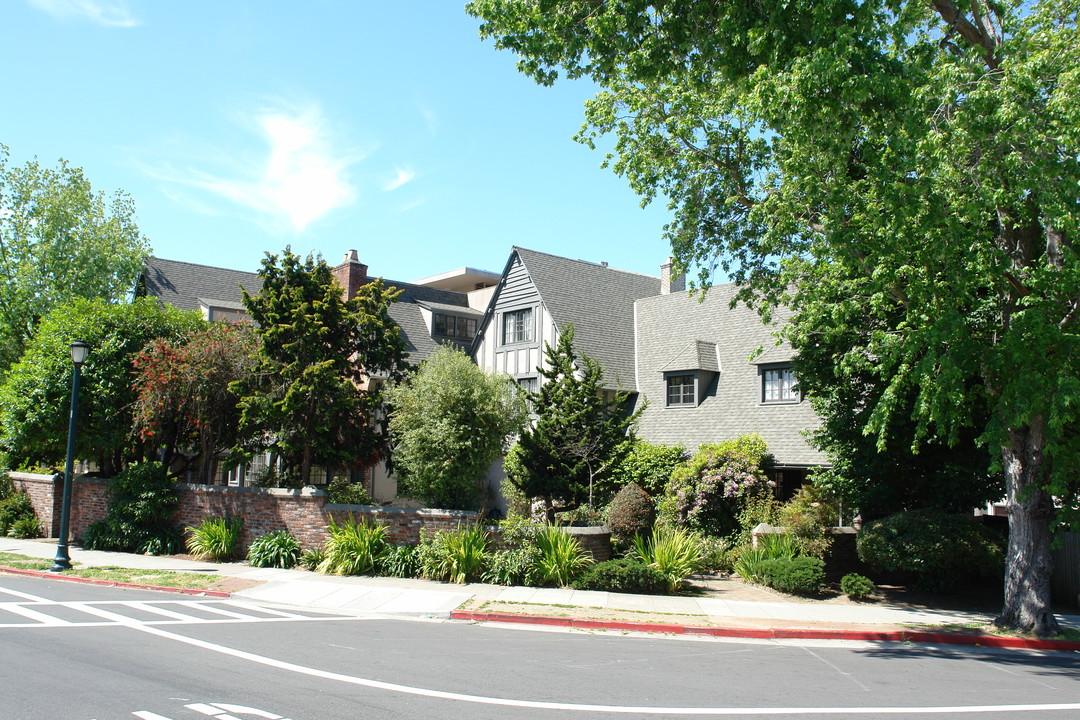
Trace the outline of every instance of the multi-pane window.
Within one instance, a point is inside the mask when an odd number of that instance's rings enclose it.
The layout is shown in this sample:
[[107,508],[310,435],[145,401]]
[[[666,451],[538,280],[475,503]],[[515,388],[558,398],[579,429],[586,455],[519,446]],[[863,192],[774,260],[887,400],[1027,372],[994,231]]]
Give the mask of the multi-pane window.
[[464,341],[470,341],[475,337],[477,323],[476,319],[443,314],[434,314],[433,321],[433,335]]
[[667,377],[667,406],[673,406],[696,405],[696,389],[695,376],[691,374],[685,374],[683,375],[673,375]]
[[503,325],[502,340],[504,344],[527,342],[533,340],[533,313],[531,308],[503,313]]
[[783,367],[762,370],[762,401],[766,403],[775,402],[794,402],[799,400],[798,392],[794,373],[792,369]]

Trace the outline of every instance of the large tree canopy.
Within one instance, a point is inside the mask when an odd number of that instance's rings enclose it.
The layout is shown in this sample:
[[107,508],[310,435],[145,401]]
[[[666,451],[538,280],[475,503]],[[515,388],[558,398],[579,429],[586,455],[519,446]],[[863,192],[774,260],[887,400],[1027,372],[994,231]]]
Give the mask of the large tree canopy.
[[796,310],[790,336],[796,349],[816,343],[817,334],[839,326],[863,331],[833,360],[841,370],[871,368],[886,384],[869,415],[868,431],[881,431],[913,390],[915,438],[951,438],[975,421],[971,408],[986,408],[988,421],[978,430],[1004,473],[1011,522],[1002,624],[1046,634],[1059,630],[1050,608],[1050,543],[1055,504],[1075,509],[1080,401],[1080,266],[1074,248],[1080,225],[1080,44],[1077,0],[952,2],[769,0],[709,3],[692,0],[474,0],[467,9],[485,20],[480,33],[521,55],[520,69],[544,84],[564,73],[593,79],[603,89],[587,108],[583,142],[614,133],[611,163],[647,201],[663,193],[675,214],[666,232],[679,262],[700,267],[703,281],[718,267],[744,286],[741,298],[764,308],[784,301]]
[[149,245],[136,226],[133,201],[118,191],[107,205],[104,193],[95,193],[80,169],[61,161],[56,170],[41,167],[35,159],[21,167],[8,167],[8,148],[0,143],[0,374],[21,356],[39,321],[56,305],[78,298],[99,299],[114,303],[124,301],[133,290]]
[[263,287],[257,296],[243,291],[244,305],[257,326],[262,345],[252,374],[231,387],[240,395],[242,452],[269,449],[281,459],[284,471],[306,485],[316,464],[335,471],[375,462],[386,446],[386,432],[375,417],[383,395],[380,385],[369,382],[371,377],[398,381],[408,368],[406,346],[397,325],[386,312],[400,293],[377,280],[360,287],[355,297],[346,301],[325,260],[309,255],[304,261],[287,248],[280,258],[267,252],[259,272]]

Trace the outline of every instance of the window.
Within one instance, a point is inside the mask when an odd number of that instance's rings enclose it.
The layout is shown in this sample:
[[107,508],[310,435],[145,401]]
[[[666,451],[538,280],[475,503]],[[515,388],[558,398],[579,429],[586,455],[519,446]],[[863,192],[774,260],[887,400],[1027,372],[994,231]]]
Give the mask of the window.
[[695,376],[692,374],[684,374],[682,375],[672,375],[667,377],[667,406],[691,406],[696,405],[696,387]]
[[775,368],[767,368],[762,371],[762,403],[799,402],[799,396],[793,370],[789,367],[777,367]]
[[524,342],[530,342],[533,338],[533,314],[531,308],[503,313],[503,325],[502,342],[506,344]]
[[433,335],[464,341],[470,341],[475,337],[477,323],[475,319],[442,314],[434,314],[433,321]]
[[524,377],[516,379],[518,384],[524,391],[531,393],[536,393],[539,389],[538,377]]

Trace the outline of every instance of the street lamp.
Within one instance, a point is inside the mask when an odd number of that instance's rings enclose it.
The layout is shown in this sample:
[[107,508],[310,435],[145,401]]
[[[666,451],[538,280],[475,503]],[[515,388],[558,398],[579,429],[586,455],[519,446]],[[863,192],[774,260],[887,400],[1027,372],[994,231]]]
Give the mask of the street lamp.
[[85,361],[89,351],[89,345],[81,341],[76,341],[70,344],[70,353],[73,366],[72,393],[70,411],[66,464],[63,487],[60,532],[56,555],[50,572],[61,572],[72,568],[68,551],[70,506],[72,490],[75,437],[78,406],[78,394],[81,368]]

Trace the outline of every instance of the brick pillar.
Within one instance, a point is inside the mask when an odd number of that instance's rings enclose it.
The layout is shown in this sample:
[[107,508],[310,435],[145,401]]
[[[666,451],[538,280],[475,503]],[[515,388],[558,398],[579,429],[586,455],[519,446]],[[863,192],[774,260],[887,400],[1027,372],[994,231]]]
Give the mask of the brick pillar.
[[369,279],[367,274],[368,266],[359,262],[357,251],[353,248],[345,254],[344,261],[333,270],[334,276],[343,289],[344,300],[350,300],[355,297],[360,287],[368,283]]

